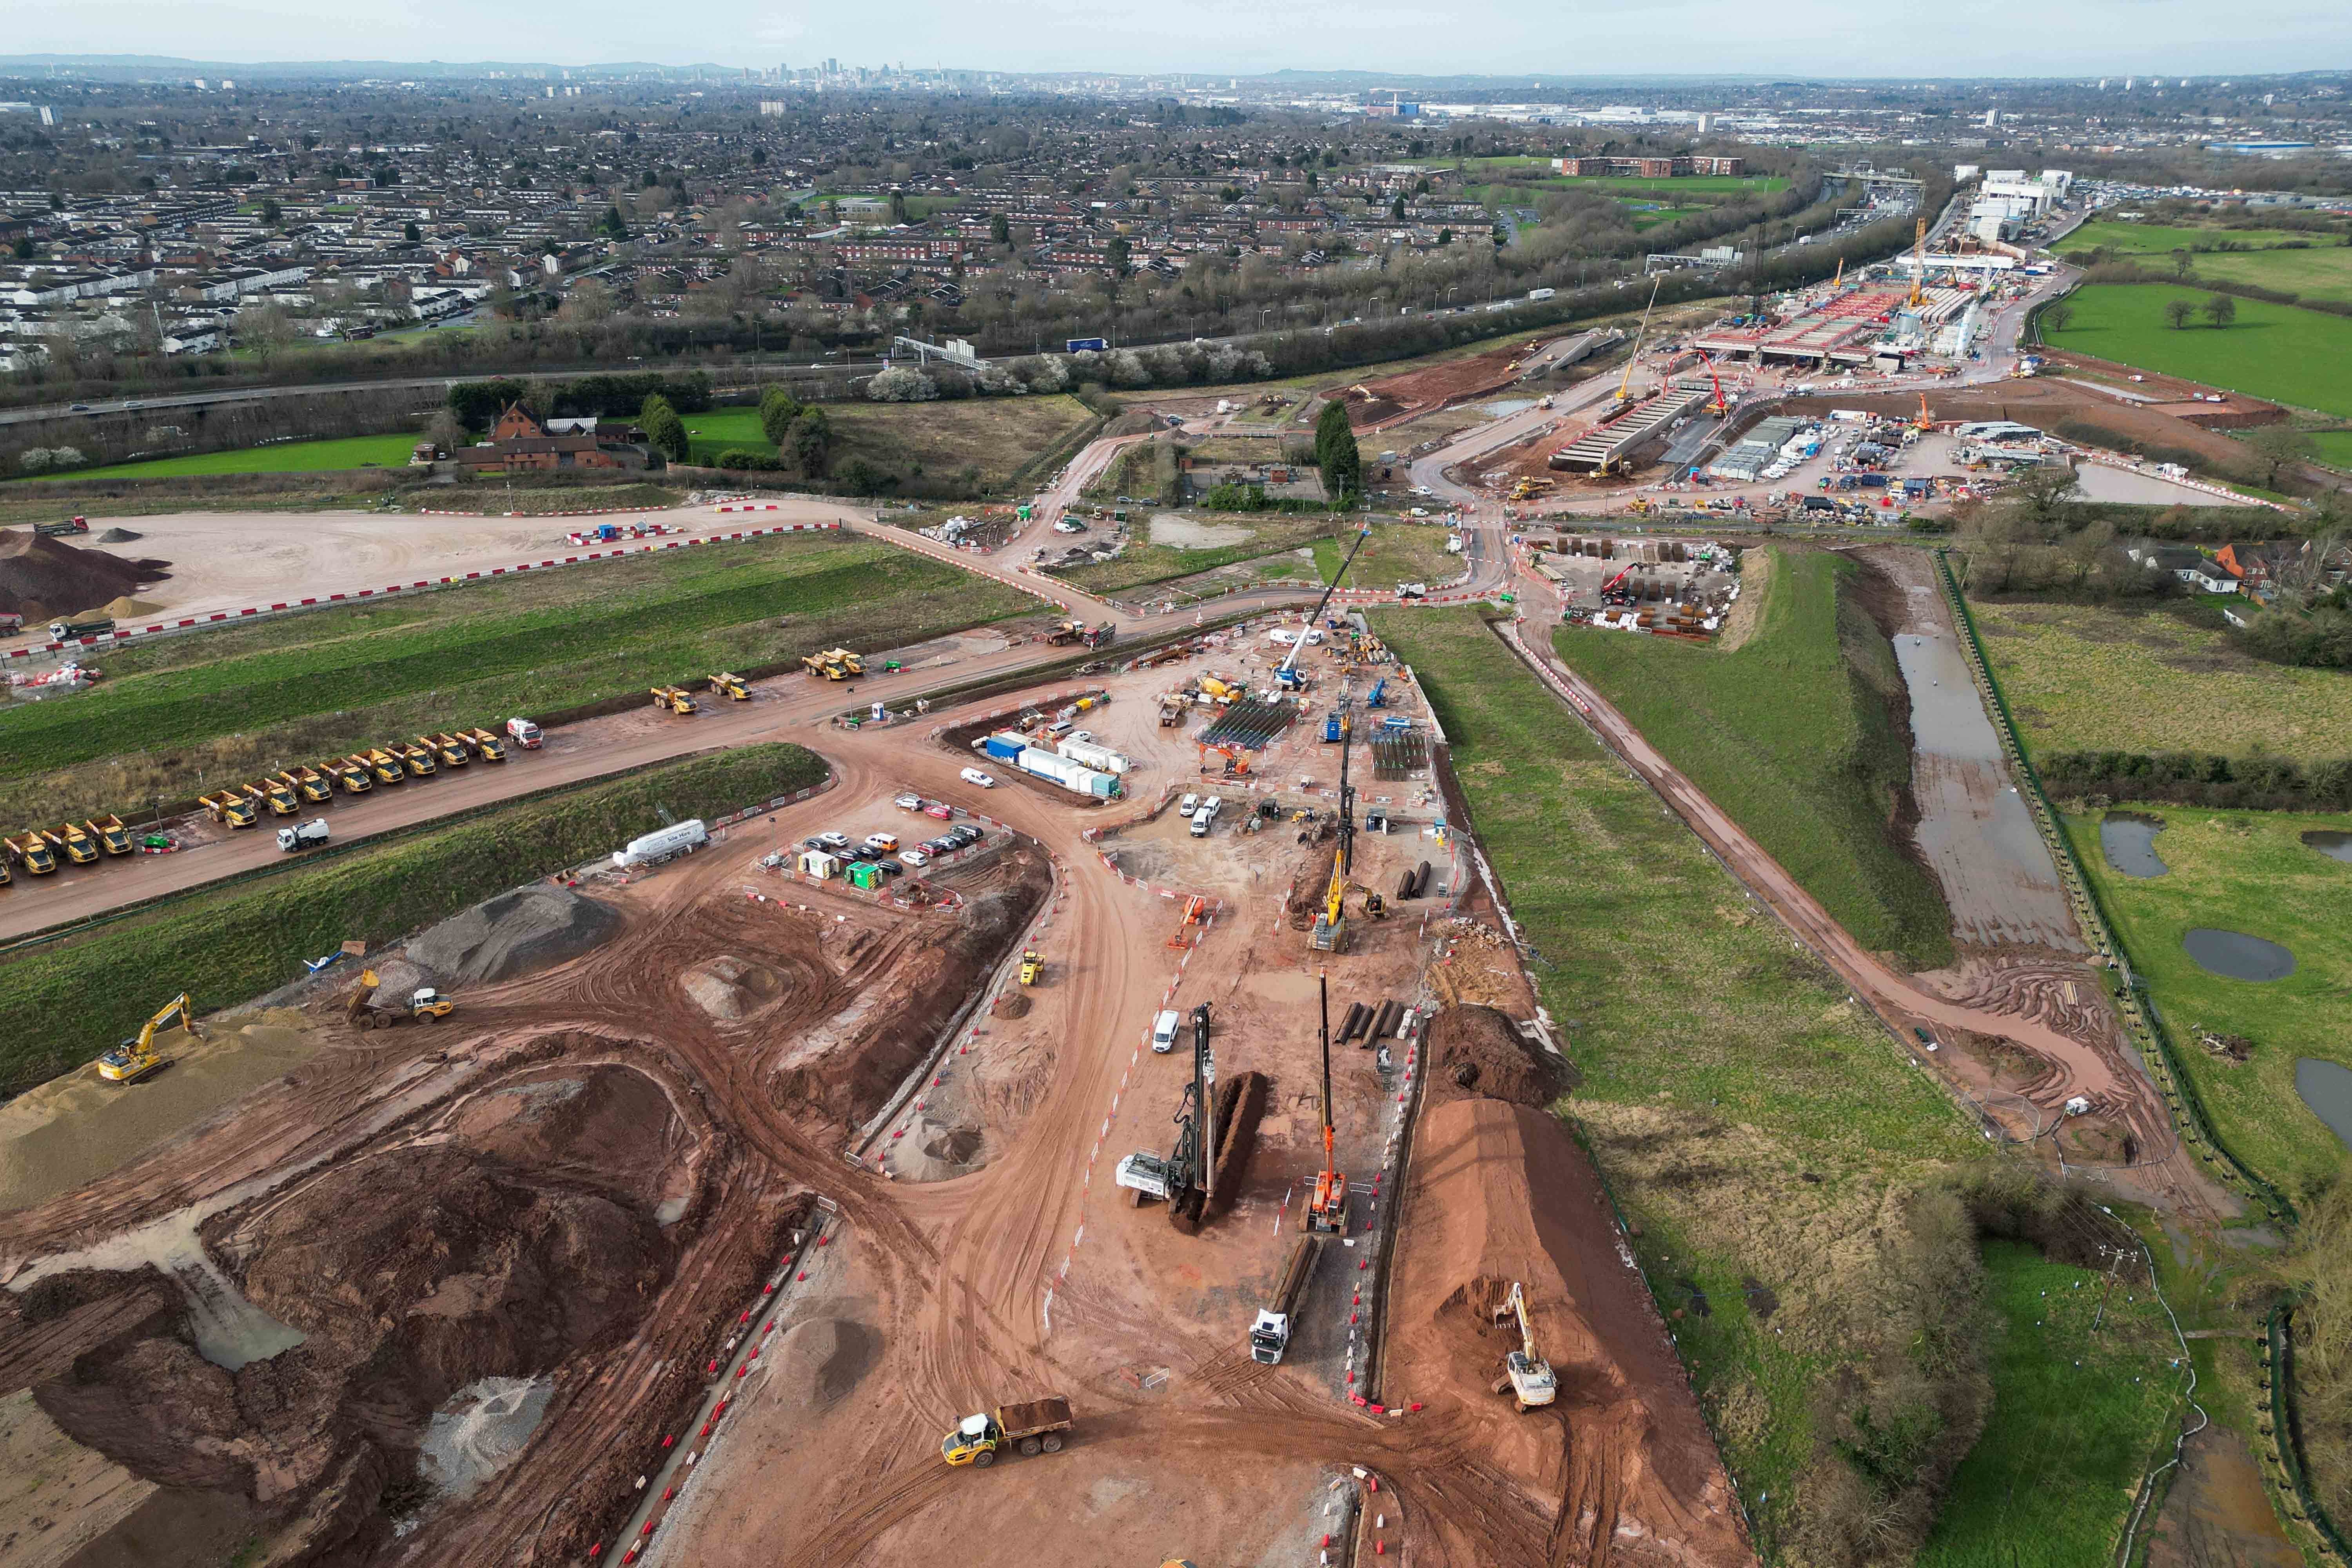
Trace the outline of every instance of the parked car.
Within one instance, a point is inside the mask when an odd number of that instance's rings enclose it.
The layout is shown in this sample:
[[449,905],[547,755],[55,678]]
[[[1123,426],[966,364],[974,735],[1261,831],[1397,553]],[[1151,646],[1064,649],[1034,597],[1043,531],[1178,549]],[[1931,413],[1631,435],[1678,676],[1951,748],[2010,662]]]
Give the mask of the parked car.
[[813,846],[837,854],[844,852],[851,847],[851,842],[846,836],[836,831],[829,831],[818,835],[813,842]]
[[910,848],[900,852],[898,856],[899,862],[909,868],[919,868],[929,864],[931,856],[921,848]]
[[877,832],[868,836],[863,842],[867,847],[887,852],[896,852],[900,847],[897,835],[887,832]]
[[912,811],[923,810],[925,803],[920,796],[911,794],[898,795],[892,803],[898,808]]
[[943,820],[951,819],[954,809],[944,803],[937,802],[929,802],[923,806],[924,815]]
[[1200,797],[1197,793],[1187,793],[1181,799],[1177,807],[1179,816],[1190,819],[1200,805]]
[[1152,1049],[1155,1053],[1165,1054],[1171,1050],[1174,1045],[1181,1020],[1181,1014],[1172,1008],[1160,1012],[1156,1016],[1151,1037]]
[[994,788],[996,781],[988,773],[977,768],[967,767],[961,770],[960,776],[963,781],[983,788]]

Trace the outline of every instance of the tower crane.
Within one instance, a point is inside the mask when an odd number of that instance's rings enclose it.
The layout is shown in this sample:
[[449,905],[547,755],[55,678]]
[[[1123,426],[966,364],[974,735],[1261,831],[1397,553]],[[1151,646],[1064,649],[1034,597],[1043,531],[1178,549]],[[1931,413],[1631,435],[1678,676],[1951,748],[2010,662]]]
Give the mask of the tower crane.
[[1616,395],[1614,407],[1622,409],[1630,400],[1630,378],[1643,342],[1645,338],[1647,326],[1663,279],[1662,273],[1654,278],[1653,291],[1647,303]]
[[1924,293],[1925,251],[1928,227],[1927,219],[1923,216],[1917,220],[1915,241],[1915,275],[1907,303],[1912,309],[1923,304]]
[[1318,974],[1319,1039],[1321,1058],[1322,1091],[1320,1117],[1324,1160],[1304,1215],[1304,1228],[1310,1232],[1343,1233],[1346,1217],[1347,1177],[1335,1167],[1327,975]]

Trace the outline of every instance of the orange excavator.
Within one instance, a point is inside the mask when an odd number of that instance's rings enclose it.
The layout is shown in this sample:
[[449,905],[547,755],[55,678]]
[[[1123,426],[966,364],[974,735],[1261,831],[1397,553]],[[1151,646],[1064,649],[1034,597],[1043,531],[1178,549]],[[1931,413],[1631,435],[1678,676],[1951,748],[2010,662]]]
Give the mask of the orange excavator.
[[1323,1163],[1305,1212],[1303,1227],[1309,1232],[1344,1233],[1346,1219],[1347,1180],[1335,1163],[1328,1026],[1328,976],[1318,974],[1319,1032],[1322,1078],[1321,1124]]

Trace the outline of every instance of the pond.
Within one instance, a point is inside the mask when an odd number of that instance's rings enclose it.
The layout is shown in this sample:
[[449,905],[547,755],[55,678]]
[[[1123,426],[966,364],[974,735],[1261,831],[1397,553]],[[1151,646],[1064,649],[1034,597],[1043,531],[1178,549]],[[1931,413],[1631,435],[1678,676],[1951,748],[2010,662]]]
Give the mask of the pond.
[[2291,951],[2276,943],[2242,932],[2209,928],[2194,928],[2184,933],[2183,948],[2202,969],[2223,977],[2257,982],[2270,982],[2293,974],[2297,963]]
[[2305,831],[2300,837],[2302,843],[2336,860],[2352,863],[2352,833],[2329,830]]
[[2298,1059],[2296,1066],[2296,1090],[2304,1101],[2348,1148],[2352,1148],[2352,1069],[2332,1061],[2308,1058]]
[[2167,875],[2169,869],[2154,849],[2154,837],[2165,826],[2160,818],[2131,813],[2110,813],[2100,824],[2100,846],[2109,865],[2119,873],[2134,878],[2151,879]]

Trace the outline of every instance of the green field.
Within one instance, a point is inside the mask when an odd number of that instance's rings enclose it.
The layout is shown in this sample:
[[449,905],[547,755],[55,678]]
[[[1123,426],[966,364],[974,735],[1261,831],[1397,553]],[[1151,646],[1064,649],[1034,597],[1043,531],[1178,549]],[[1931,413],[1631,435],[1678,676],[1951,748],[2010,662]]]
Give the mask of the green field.
[[[2301,844],[2299,834],[2315,829],[2352,830],[2352,817],[2164,806],[2147,807],[2167,824],[2154,844],[2169,874],[2147,879],[2115,873],[2101,852],[2095,818],[2068,818],[2065,827],[2137,972],[2147,979],[2221,1138],[2237,1155],[2301,1204],[2344,1172],[2347,1151],[2301,1100],[2294,1089],[2295,1058],[2313,1056],[2352,1066],[2352,1038],[2342,1024],[2352,992],[2352,868]],[[2298,968],[2286,978],[2262,984],[2210,975],[2182,950],[2182,935],[2194,926],[2239,931],[2282,944],[2295,953]],[[2252,1058],[2241,1065],[2215,1056],[2199,1044],[2203,1029],[2252,1040]]]
[[[831,470],[837,478],[853,459],[862,459],[892,476],[936,480],[961,478],[979,491],[1002,491],[1026,463],[1072,437],[1096,416],[1073,396],[1053,395],[937,401],[917,404],[831,403],[822,405],[835,435]],[[754,407],[723,407],[681,417],[690,437],[688,461],[709,466],[727,448],[740,447],[772,456]]]
[[2063,331],[2047,334],[2053,346],[2303,407],[2352,417],[2352,318],[2246,299],[2236,300],[2237,320],[2227,329],[2211,328],[2200,317],[2179,331],[2168,326],[2162,314],[2166,300],[2180,297],[2200,307],[2208,294],[2192,287],[2147,284],[2105,284],[2084,287],[2071,295],[2075,318]]
[[1760,574],[1762,601],[1754,635],[1737,649],[1578,627],[1561,627],[1554,640],[1560,658],[1601,689],[1669,760],[1738,822],[1867,948],[1901,952],[1918,969],[1950,962],[1950,914],[1932,877],[1890,833],[1899,791],[1908,784],[1910,757],[1888,714],[1907,712],[1907,698],[1890,647],[1854,596],[1855,565],[1830,552],[1770,551],[1765,570],[1749,562],[1750,590]]
[[2154,1463],[2188,1380],[2171,1365],[2180,1352],[2161,1309],[2147,1289],[2107,1288],[2105,1274],[2051,1261],[2021,1243],[1993,1240],[1983,1247],[1987,1304],[1992,1309],[1994,1404],[1986,1431],[1959,1467],[1936,1531],[1915,1561],[1918,1568],[2084,1568],[2111,1559],[2142,1478]]
[[[1423,582],[1435,588],[1462,576],[1464,557],[1446,552],[1447,527],[1434,521],[1426,523],[1378,523],[1347,571],[1346,587],[1390,591],[1400,582]],[[1316,563],[1320,581],[1329,583],[1355,541],[1353,529],[1314,542]]]
[[248,448],[162,458],[80,469],[42,477],[60,479],[158,479],[225,474],[339,471],[366,468],[405,468],[418,437],[411,433],[320,440],[286,442]]
[[157,795],[169,804],[289,764],[400,736],[550,712],[727,668],[749,674],[838,642],[863,651],[899,645],[1031,607],[1029,596],[879,542],[832,535],[793,535],[593,563],[365,605],[351,605],[108,651],[105,680],[80,698],[0,708],[0,821],[25,822],[110,811],[142,820]]
[[1815,1458],[1815,1414],[1838,1369],[1917,1357],[1969,1303],[1938,1300],[1914,1262],[1890,1196],[1979,1152],[1979,1138],[1825,968],[1799,950],[1654,795],[1603,752],[1586,729],[1510,656],[1472,611],[1374,611],[1372,627],[1420,677],[1444,726],[1477,837],[1538,958],[1529,970],[1583,1082],[1565,1102],[1638,1233],[1633,1245],[1663,1308],[1694,1310],[1673,1326],[1768,1553],[1777,1554],[1811,1504],[1796,1479]]
[[2173,751],[2245,756],[2261,751],[2309,763],[2352,752],[2352,672],[2271,665],[2237,651],[2222,631],[2198,626],[2165,611],[2039,603],[1997,604],[1970,601],[1988,657],[2030,752],[2123,751],[2152,752]]
[[[90,1059],[136,1030],[163,994],[184,983],[195,993],[199,1013],[273,990],[302,976],[301,962],[357,938],[377,946],[514,886],[604,852],[670,817],[717,816],[753,802],[794,792],[825,777],[824,760],[796,745],[772,742],[645,770],[625,782],[598,785],[476,816],[464,824],[379,847],[356,849],[341,858],[173,906],[162,913],[106,927],[68,944],[38,948],[0,963],[0,1015],[11,1022],[0,1037],[0,1094],[12,1094]],[[121,984],[130,975],[150,978],[152,984]]]
[[2315,433],[2312,437],[2319,461],[2339,468],[2352,469],[2352,430],[2333,430]]
[[1237,563],[1289,552],[1328,537],[1345,522],[1330,514],[1188,515],[1188,520],[1212,526],[1237,526],[1250,531],[1245,542],[1198,548],[1150,544],[1148,514],[1131,510],[1133,536],[1127,549],[1112,560],[1050,574],[1089,594],[1107,595],[1152,584],[1163,583]]
[[2330,237],[2304,234],[2289,230],[2183,226],[2097,219],[2080,226],[2054,247],[2068,258],[2096,248],[2126,255],[2163,255],[2205,244],[2227,243],[2263,247],[2291,241],[2317,245],[2331,244]]

